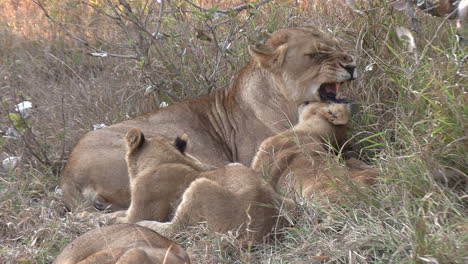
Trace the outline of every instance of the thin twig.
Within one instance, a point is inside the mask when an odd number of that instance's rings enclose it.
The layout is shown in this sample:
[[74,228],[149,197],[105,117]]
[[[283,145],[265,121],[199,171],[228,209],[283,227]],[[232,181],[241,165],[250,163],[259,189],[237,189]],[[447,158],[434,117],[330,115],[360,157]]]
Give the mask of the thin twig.
[[116,7],[112,1],[108,0],[107,0],[108,4],[116,17],[115,21],[117,22],[117,23],[124,32],[126,35],[127,39],[131,41],[134,49],[137,54],[136,58],[140,59],[141,55],[138,48],[136,47],[136,43],[132,36],[127,29],[124,22],[123,21],[121,15],[117,10],[122,11]]
[[62,168],[65,157],[66,139],[67,130],[65,112],[64,101],[64,97],[62,93],[61,102],[61,114],[63,129],[62,147],[61,152],[60,158],[58,161],[62,166],[61,166],[59,171],[60,171],[64,168]]
[[[46,166],[50,166],[51,164],[48,159],[47,154],[44,149],[41,145],[36,139],[36,135],[26,121],[26,119],[20,113],[21,120],[23,121],[22,125],[24,125],[24,131],[21,131],[21,129],[17,129],[17,124],[15,124],[11,118],[7,118],[9,123],[18,133],[20,138],[24,144],[24,146],[32,156],[38,160],[42,164]],[[2,101],[0,104],[8,116],[11,113],[7,105]],[[32,146],[33,144],[38,150],[38,151]],[[28,133],[30,137],[28,138],[26,133]],[[9,152],[12,153],[14,152]]]
[[429,48],[429,46],[432,46],[432,44],[438,35],[438,34],[442,27],[450,18],[453,14],[457,12],[456,8],[455,10],[445,17],[439,25],[433,34],[432,38],[428,42],[425,46],[421,54],[420,58],[422,59],[425,55]]
[[[192,53],[196,58],[195,62],[200,73],[204,72],[203,69],[201,62],[202,61],[198,56],[195,48],[187,32],[188,32],[187,28],[183,28],[182,32],[182,36],[186,39],[188,46],[192,52]],[[208,84],[209,83],[206,74],[202,74],[204,75],[202,76],[205,82],[205,84]],[[171,2],[170,3],[170,7],[173,12],[173,14],[172,15],[177,19],[174,9]],[[192,74],[195,80],[198,81],[198,78],[193,74],[193,70],[192,73]]]
[[162,17],[164,9],[164,2],[166,1],[161,1],[160,6],[158,18],[156,29],[152,35],[153,35],[156,39],[159,33],[162,22]]
[[58,21],[52,17],[50,15],[46,9],[45,9],[40,0],[33,0],[34,3],[43,11],[45,16],[51,21],[60,27],[67,36],[79,42],[80,42],[91,49],[99,53],[103,53],[108,55],[106,56],[115,57],[129,59],[138,59],[138,57],[133,55],[127,55],[115,54],[104,51],[92,45],[87,41],[78,37],[72,33],[59,21]]
[[[237,13],[241,11],[249,8],[253,5],[252,4],[243,4],[245,5],[240,5],[230,9],[224,10],[216,10],[216,12],[214,13],[229,14],[233,11]],[[198,5],[189,0],[184,0],[188,3],[196,8],[201,10],[204,11],[210,11],[210,9]],[[272,1],[273,0],[263,0],[253,4],[254,5],[256,9],[257,8],[262,5]]]
[[83,79],[75,70],[62,60],[57,57],[51,53],[47,52],[49,53],[45,53],[55,59],[68,68],[71,72],[77,76],[80,81],[87,87],[88,87],[88,85]]

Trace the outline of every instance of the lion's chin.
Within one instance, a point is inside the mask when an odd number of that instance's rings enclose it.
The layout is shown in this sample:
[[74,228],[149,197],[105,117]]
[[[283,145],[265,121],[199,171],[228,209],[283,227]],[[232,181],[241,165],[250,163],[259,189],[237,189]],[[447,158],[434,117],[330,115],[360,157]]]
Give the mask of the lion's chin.
[[319,86],[319,94],[321,101],[325,102],[340,103],[348,103],[349,101],[346,93],[344,92],[343,91],[342,87],[345,86],[349,85],[350,80],[345,82],[324,83]]

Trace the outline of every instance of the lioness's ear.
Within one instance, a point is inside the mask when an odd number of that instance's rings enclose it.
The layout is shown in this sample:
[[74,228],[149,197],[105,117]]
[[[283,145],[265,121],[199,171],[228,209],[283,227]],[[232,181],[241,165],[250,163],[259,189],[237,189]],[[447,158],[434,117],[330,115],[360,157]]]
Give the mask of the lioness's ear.
[[275,49],[268,45],[260,44],[252,45],[248,46],[249,52],[253,58],[257,63],[264,68],[268,69],[272,69],[276,67],[280,67],[283,64],[285,55],[287,50],[287,44],[280,45]]
[[132,128],[126,133],[126,137],[125,138],[127,146],[130,150],[134,150],[141,146],[145,140],[145,138],[143,134],[140,129],[136,128]]
[[182,136],[176,138],[174,142],[174,145],[183,155],[185,151],[187,146],[188,140],[188,135],[184,133]]

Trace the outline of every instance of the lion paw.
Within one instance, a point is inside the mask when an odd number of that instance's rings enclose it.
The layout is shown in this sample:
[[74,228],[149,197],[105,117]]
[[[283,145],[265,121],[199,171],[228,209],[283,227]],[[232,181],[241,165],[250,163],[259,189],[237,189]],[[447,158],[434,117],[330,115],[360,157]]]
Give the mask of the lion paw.
[[99,216],[100,213],[96,212],[93,212],[84,211],[77,213],[76,216],[78,219],[83,220],[87,220],[91,218],[95,218]]
[[107,224],[123,223],[127,223],[126,218],[127,217],[121,217],[120,215],[116,215],[116,213],[112,213],[104,214],[101,212],[92,212],[82,211],[84,212],[77,213],[76,216],[79,220],[86,221],[96,221],[103,222]]
[[349,116],[348,105],[346,104],[329,104],[326,109],[323,110],[322,114],[327,118],[329,122],[335,125],[342,125],[347,124],[349,120]]
[[170,236],[173,232],[172,224],[171,222],[165,223],[154,221],[141,221],[136,224],[148,228],[164,236]]

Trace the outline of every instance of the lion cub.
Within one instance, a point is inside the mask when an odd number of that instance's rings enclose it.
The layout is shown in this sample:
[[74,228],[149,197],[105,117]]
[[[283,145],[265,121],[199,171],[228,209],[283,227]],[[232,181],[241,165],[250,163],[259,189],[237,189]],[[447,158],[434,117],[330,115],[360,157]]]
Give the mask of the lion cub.
[[378,174],[376,170],[356,159],[349,159],[344,167],[329,164],[333,157],[327,149],[327,143],[337,148],[345,144],[347,125],[349,118],[348,104],[315,103],[302,105],[299,109],[299,123],[292,129],[266,139],[261,145],[252,163],[252,168],[256,171],[268,174],[270,183],[283,189],[292,185],[294,191],[305,198],[320,193],[325,193],[333,200],[339,198],[337,190],[348,190],[349,186],[370,185]]
[[[214,170],[202,164],[185,152],[188,140],[187,136],[178,137],[174,142],[162,137],[155,137],[146,139],[139,129],[133,128],[126,133],[127,150],[126,159],[130,176],[131,196],[131,203],[128,210],[111,214],[119,222],[136,223],[150,228],[162,234],[169,234],[181,227],[206,221],[208,226],[214,231],[224,233],[230,231],[237,231],[241,240],[254,241],[260,240],[271,231],[277,222],[280,212],[279,208],[293,209],[295,205],[294,201],[281,196],[258,174],[248,167],[236,163]],[[171,219],[170,223],[162,223]]]
[[190,264],[190,260],[186,251],[173,241],[166,238],[147,228],[132,224],[119,224],[91,230],[76,239],[67,246],[55,260],[53,264],[84,264],[107,263],[130,264],[134,263],[149,264],[167,263],[180,264]]

